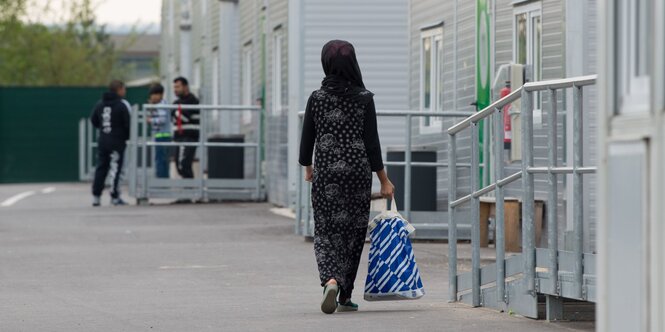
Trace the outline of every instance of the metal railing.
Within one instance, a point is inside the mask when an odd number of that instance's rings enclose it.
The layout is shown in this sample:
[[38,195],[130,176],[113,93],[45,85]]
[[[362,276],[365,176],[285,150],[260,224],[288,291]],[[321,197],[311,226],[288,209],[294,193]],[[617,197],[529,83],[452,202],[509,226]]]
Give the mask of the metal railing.
[[96,153],[95,155],[95,150],[97,147],[97,143],[95,139],[96,135],[96,130],[90,123],[89,118],[81,118],[79,121],[79,132],[78,136],[79,146],[79,181],[89,181],[93,179],[95,169],[94,168]]
[[[97,160],[97,152],[98,142],[97,144],[98,131],[90,122],[90,118],[81,118],[79,121],[79,132],[78,136],[79,146],[79,181],[93,181],[95,172]],[[126,184],[126,173],[128,161],[125,157],[121,175],[121,183]],[[108,183],[110,186],[110,179],[107,179]]]
[[[413,125],[412,120],[415,118],[454,118],[469,117],[474,112],[452,111],[435,112],[417,111],[376,111],[377,117],[401,117],[405,118],[406,127],[405,130],[405,146],[404,161],[384,161],[384,166],[404,166],[404,183],[395,183],[396,186],[403,185],[404,191],[403,207],[402,214],[408,219],[412,218],[411,203],[412,182],[411,173],[412,167],[430,167],[437,168],[448,167],[448,163],[444,162],[412,162],[413,138]],[[295,230],[296,234],[310,237],[313,236],[313,217],[310,194],[311,185],[305,182],[302,167],[298,164],[297,177],[296,220]],[[411,220],[414,225],[417,229],[449,229],[446,222],[432,223],[421,223]],[[299,132],[302,132],[302,123],[304,112],[299,112],[300,123]],[[468,164],[466,165],[457,165],[460,167],[469,167],[472,165]],[[469,231],[472,225],[468,225]]]
[[[449,219],[450,223],[449,246],[449,293],[451,301],[461,301],[476,306],[493,307],[502,310],[508,309],[525,316],[537,318],[537,294],[547,294],[547,315],[562,314],[560,297],[595,302],[595,254],[583,252],[583,175],[596,172],[596,168],[585,166],[583,162],[583,87],[595,84],[596,75],[565,79],[528,83],[448,129],[449,139],[448,153],[449,163]],[[505,259],[505,227],[504,212],[505,186],[522,179],[522,253]],[[573,167],[560,167],[557,163],[557,91],[572,88],[573,98]],[[521,98],[521,170],[506,176],[503,149],[504,130],[503,117],[504,107]],[[557,212],[558,175],[572,174],[573,234],[573,251],[559,250]],[[493,191],[496,197],[495,232],[496,262],[480,268],[480,197]],[[549,109],[547,113],[548,167],[534,167],[533,116],[534,93],[549,94]],[[478,122],[493,115],[493,150],[495,181],[481,189],[478,178],[479,170]],[[470,203],[472,226],[472,254],[471,271],[463,274],[457,274],[457,236],[458,210],[464,203]],[[547,249],[536,248],[534,213],[534,174],[546,174],[548,179],[548,196],[546,201]],[[456,136],[466,129],[471,129],[471,193],[457,199],[457,155]]]
[[[91,125],[90,118],[87,117],[79,119],[79,129],[78,137],[79,145],[79,181],[91,181],[94,179],[97,157],[97,146],[98,130]],[[121,174],[121,181],[126,181],[125,176],[128,162],[126,157],[123,167],[123,174]],[[131,110],[132,113],[138,110],[138,104],[133,104]]]
[[[210,142],[208,129],[212,123],[209,114],[214,111],[225,112],[255,112],[260,116],[263,110],[260,106],[228,105],[180,105],[144,104],[139,111],[132,113],[129,148],[129,167],[128,174],[130,195],[142,201],[154,198],[193,199],[197,200],[222,199],[240,199],[263,200],[265,195],[262,171],[263,134],[260,120],[252,121],[250,131],[254,132],[255,142]],[[184,142],[180,141],[160,142],[154,141],[149,133],[148,110],[160,109],[173,110],[178,108],[185,110],[200,110],[200,129],[198,142]],[[197,147],[199,167],[194,179],[155,178],[150,168],[151,162],[147,156],[150,149],[154,157],[155,147],[189,147]],[[207,173],[209,153],[208,149],[214,147],[233,147],[245,149],[254,149],[254,178],[229,179],[223,178],[210,178]]]

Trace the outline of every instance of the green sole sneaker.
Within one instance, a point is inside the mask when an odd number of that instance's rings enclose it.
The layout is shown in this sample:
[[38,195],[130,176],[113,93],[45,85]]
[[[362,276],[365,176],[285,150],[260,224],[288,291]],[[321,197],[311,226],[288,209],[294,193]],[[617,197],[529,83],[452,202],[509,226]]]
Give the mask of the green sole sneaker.
[[336,299],[339,289],[337,285],[328,285],[324,287],[323,298],[321,304],[321,310],[323,313],[330,314],[334,313],[337,308],[337,303]]
[[337,308],[337,312],[353,312],[358,311],[358,305],[350,301],[346,302],[348,303],[342,304],[338,304]]

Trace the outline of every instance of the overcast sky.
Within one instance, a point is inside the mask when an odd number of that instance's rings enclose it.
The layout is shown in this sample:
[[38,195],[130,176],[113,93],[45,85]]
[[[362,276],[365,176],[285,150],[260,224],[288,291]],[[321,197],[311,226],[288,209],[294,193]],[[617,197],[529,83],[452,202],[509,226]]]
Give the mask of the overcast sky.
[[[134,25],[138,25],[143,30],[150,25],[150,32],[158,33],[161,13],[161,0],[92,0],[96,8],[95,12],[99,23],[107,25],[111,31],[125,30]],[[63,4],[67,4],[69,0],[51,0],[53,15],[63,14]],[[42,12],[36,15],[45,23],[52,23],[53,19],[45,16]],[[50,0],[32,0],[38,5],[45,5]],[[31,13],[31,17],[36,16]]]

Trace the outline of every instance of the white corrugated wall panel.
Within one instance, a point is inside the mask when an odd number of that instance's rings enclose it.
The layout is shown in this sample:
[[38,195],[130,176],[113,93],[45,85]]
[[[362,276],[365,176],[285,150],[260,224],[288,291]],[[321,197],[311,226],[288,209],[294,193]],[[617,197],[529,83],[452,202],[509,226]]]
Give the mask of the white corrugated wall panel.
[[282,77],[281,84],[282,92],[281,96],[282,104],[288,106],[288,0],[269,0],[267,9],[268,13],[266,45],[266,64],[267,68],[266,83],[266,162],[270,166],[266,168],[268,198],[271,203],[282,206],[289,206],[288,185],[288,122],[288,110],[284,109],[280,112],[277,105],[273,104],[273,76],[275,68],[273,64],[273,58],[275,53],[274,38],[276,34],[281,34],[281,69]]
[[[587,139],[585,143],[588,148],[585,154],[586,159],[583,161],[589,165],[596,166],[598,161],[597,156],[597,126],[598,102],[597,85],[584,90],[585,108],[585,113],[584,123],[586,124],[585,131]],[[586,47],[585,52],[587,65],[585,74],[597,74],[597,58],[598,42],[597,21],[598,17],[596,0],[587,0],[587,18],[584,38]],[[597,205],[596,193],[597,187],[597,176],[588,174],[585,178],[584,187],[589,197],[587,214],[589,222],[588,226],[585,230],[586,237],[585,250],[592,252],[596,252],[597,226],[597,221],[596,217]]]
[[178,75],[180,56],[179,46],[180,40],[180,33],[179,22],[180,18],[181,4],[175,0],[164,0],[162,3],[162,13],[160,41],[160,77],[166,90],[165,97],[169,100],[173,99],[172,87],[171,80]]
[[[475,2],[458,0],[457,9],[457,67],[454,60],[455,50],[455,4],[453,0],[445,1],[425,0],[427,1],[411,1],[410,44],[410,71],[411,75],[410,90],[410,104],[412,109],[418,110],[420,106],[421,55],[420,51],[422,27],[443,21],[443,107],[444,111],[456,110],[461,111],[471,111],[475,109],[470,105],[475,99]],[[445,119],[439,132],[425,134],[420,132],[419,123],[414,122],[414,144],[421,146],[427,146],[436,149],[438,162],[447,161],[447,146],[448,138],[445,130],[460,119]],[[439,168],[437,174],[437,204],[439,210],[447,210],[448,198],[448,168]],[[458,133],[458,156],[461,162],[468,162],[470,150],[468,143],[468,132]],[[470,180],[468,171],[460,169],[458,173],[460,194],[468,192]],[[457,78],[455,81],[455,71],[457,71]],[[457,91],[455,95],[455,86]]]
[[[330,39],[341,39],[349,41],[354,45],[363,75],[364,82],[368,89],[375,93],[375,102],[378,110],[403,110],[409,108],[408,7],[408,0],[341,0],[337,1],[317,0],[307,0],[304,5],[304,75],[305,79],[303,97],[306,99],[312,91],[319,88],[323,75],[320,60],[321,47]],[[380,137],[384,153],[389,146],[403,145],[405,128],[403,119],[393,118],[380,118],[379,123]]]
[[[245,60],[243,54],[246,49],[251,49],[252,54],[251,65],[252,73],[251,77],[250,102],[255,105],[257,99],[261,98],[261,65],[260,61],[261,51],[261,43],[259,31],[259,22],[261,15],[261,10],[262,0],[245,0],[239,2],[240,24],[240,46],[238,52],[240,59],[240,79],[238,80],[242,95],[242,88],[244,84],[242,72]],[[258,113],[252,113],[251,122],[246,124],[242,119],[241,132],[245,134],[245,141],[255,141],[256,133],[254,129],[259,121]],[[256,162],[256,155],[252,149],[245,149],[245,177],[254,177],[256,172],[255,164]]]

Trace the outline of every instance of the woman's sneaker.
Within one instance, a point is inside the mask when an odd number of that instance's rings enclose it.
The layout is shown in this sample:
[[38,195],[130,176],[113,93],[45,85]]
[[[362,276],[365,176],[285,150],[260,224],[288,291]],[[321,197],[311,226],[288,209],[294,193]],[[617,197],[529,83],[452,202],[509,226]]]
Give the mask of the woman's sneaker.
[[337,312],[351,312],[358,311],[358,305],[354,303],[349,299],[344,304],[340,303],[338,303],[337,308]]
[[327,314],[333,314],[337,308],[337,303],[336,299],[339,291],[338,285],[334,284],[329,284],[324,287],[323,298],[321,302],[321,311]]
[[117,206],[123,206],[128,204],[120,198],[112,198],[112,202],[111,200],[112,205]]

